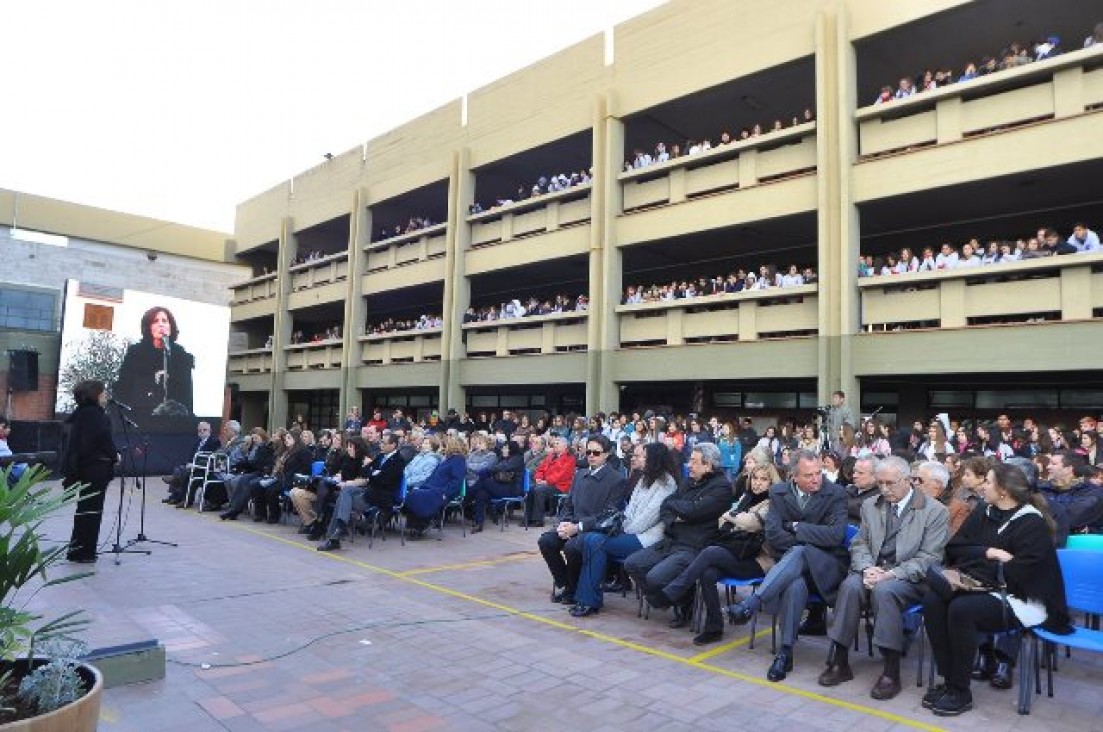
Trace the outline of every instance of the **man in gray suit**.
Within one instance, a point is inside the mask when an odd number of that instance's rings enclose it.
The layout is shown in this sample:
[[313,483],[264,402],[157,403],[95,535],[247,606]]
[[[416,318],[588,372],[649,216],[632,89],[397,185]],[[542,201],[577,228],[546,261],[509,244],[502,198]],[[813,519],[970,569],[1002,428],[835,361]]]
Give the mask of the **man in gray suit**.
[[815,591],[828,605],[833,604],[838,587],[845,575],[848,553],[844,545],[847,527],[847,495],[845,489],[823,478],[821,461],[816,454],[806,450],[797,450],[792,454],[791,467],[792,480],[775,484],[769,491],[770,509],[767,515],[765,533],[767,547],[779,561],[770,570],[754,594],[742,602],[729,606],[728,615],[734,624],[745,624],[763,607],[778,614],[781,639],[781,647],[767,674],[768,681],[782,681],[793,666],[793,649],[800,621],[811,591]]
[[833,620],[828,634],[832,641],[827,662],[828,668],[819,677],[820,686],[834,686],[854,678],[848,663],[848,649],[858,633],[862,607],[868,607],[873,615],[873,642],[884,657],[884,669],[871,691],[871,697],[880,700],[891,699],[900,692],[900,657],[904,647],[903,611],[921,600],[925,587],[924,581],[929,565],[941,561],[948,538],[949,513],[941,503],[928,497],[909,477],[909,464],[899,457],[889,457],[879,462],[875,470],[881,495],[862,504],[860,530],[850,546],[851,572],[839,588]]

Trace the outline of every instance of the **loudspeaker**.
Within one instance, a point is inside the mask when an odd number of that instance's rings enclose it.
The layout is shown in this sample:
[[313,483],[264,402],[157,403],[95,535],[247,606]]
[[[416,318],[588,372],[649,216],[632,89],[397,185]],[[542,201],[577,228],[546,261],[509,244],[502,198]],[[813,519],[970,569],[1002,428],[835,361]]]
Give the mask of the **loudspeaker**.
[[11,390],[16,392],[37,391],[39,375],[38,362],[38,353],[34,351],[22,350],[9,351],[10,361],[8,383]]

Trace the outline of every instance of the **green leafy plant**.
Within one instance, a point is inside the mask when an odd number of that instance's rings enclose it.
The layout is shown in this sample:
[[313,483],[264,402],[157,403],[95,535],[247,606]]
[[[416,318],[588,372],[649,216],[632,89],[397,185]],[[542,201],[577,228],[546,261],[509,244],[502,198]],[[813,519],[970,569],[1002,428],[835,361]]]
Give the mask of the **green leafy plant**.
[[[80,610],[68,612],[43,623],[43,616],[28,610],[29,602],[43,589],[90,576],[90,571],[55,577],[49,576],[50,570],[65,559],[67,545],[46,546],[41,528],[47,519],[78,500],[81,486],[54,488],[46,483],[50,471],[41,466],[33,466],[24,471],[15,483],[9,483],[10,467],[0,472],[0,660],[11,661],[24,656],[30,662],[43,642],[77,639],[73,635],[88,625]],[[6,688],[11,671],[0,677],[0,688]],[[21,590],[33,589],[25,598],[20,596]]]
[[87,652],[87,647],[82,641],[67,638],[44,642],[39,645],[39,652],[48,657],[49,661],[36,667],[20,681],[18,693],[19,697],[42,714],[50,712],[77,701],[86,692],[85,683],[79,672],[80,663],[79,658]]
[[102,381],[107,384],[113,383],[117,376],[130,341],[108,330],[92,330],[87,332],[79,342],[67,342],[64,349],[67,352],[71,351],[72,355],[63,365],[58,376],[56,411],[64,413],[71,412],[76,406],[72,399],[73,386],[83,381],[93,379]]

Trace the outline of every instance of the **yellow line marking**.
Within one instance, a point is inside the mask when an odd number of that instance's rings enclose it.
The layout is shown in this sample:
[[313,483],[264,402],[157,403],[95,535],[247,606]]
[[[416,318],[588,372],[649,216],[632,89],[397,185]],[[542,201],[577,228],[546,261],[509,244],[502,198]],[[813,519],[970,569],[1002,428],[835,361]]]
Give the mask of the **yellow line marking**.
[[[342,555],[324,552],[325,558],[355,566],[441,594],[504,612],[533,622],[568,631],[695,669],[737,680],[777,692],[788,694],[885,720],[900,725],[927,732],[946,732],[946,729],[880,709],[826,696],[786,684],[773,682],[651,647],[566,623],[462,592]],[[257,529],[237,524],[235,528],[280,542],[302,550],[312,550],[311,546]]]
[[461,570],[495,565],[533,558],[537,556],[537,552],[520,552],[496,559],[475,561],[463,563],[426,567],[402,571],[398,573],[401,578],[450,570]]
[[[695,663],[699,663],[720,655],[749,643],[752,637],[751,634],[722,645],[713,648],[690,658],[689,661]],[[769,628],[755,632],[754,637],[756,640],[766,634],[770,633],[770,629]]]

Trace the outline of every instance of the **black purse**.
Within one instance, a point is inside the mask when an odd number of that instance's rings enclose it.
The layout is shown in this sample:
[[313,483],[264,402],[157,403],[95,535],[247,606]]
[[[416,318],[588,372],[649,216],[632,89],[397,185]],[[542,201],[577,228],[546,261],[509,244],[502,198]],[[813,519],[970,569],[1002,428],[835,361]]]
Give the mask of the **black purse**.
[[725,548],[738,560],[754,559],[761,553],[765,538],[763,532],[748,532],[741,529],[736,529],[726,522],[723,528],[719,530],[714,545]]
[[609,537],[620,536],[623,532],[624,515],[622,511],[615,509],[610,509],[598,516],[592,529],[587,529],[595,532],[604,534]]

